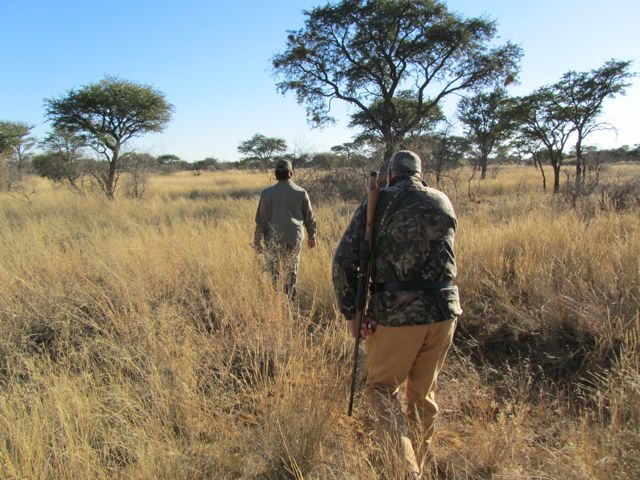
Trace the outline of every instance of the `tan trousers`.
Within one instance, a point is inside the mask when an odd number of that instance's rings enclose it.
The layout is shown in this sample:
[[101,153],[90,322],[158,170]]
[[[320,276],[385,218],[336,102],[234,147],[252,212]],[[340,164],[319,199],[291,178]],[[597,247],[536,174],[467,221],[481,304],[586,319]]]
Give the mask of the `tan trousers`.
[[[451,344],[456,325],[456,319],[433,324],[395,327],[378,326],[374,333],[366,340],[367,362],[367,379],[365,392],[379,434],[383,435],[391,441],[402,454],[411,472],[420,471],[409,431],[410,427],[420,456],[424,456],[429,446],[434,430],[434,420],[438,412],[435,396],[438,375],[443,366],[447,352]],[[400,385],[406,381],[407,416],[410,425],[407,425],[398,396]]]

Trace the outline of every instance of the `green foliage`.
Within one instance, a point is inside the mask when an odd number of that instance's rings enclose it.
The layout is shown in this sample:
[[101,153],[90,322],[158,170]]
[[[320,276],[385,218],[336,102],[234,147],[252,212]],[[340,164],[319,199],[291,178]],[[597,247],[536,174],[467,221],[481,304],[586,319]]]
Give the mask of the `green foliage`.
[[29,136],[34,126],[22,122],[4,121],[0,121],[0,154],[5,153],[11,153],[14,161],[16,162],[18,170],[23,170],[25,162],[29,156],[28,152],[36,143],[35,138]]
[[181,171],[188,170],[192,169],[193,165],[174,154],[164,154],[155,158],[150,164],[150,166],[156,167],[159,172],[165,174],[169,174],[177,171]]
[[0,121],[0,153],[7,151],[18,144],[21,138],[27,135],[32,127],[31,127],[24,123],[20,122]]
[[152,87],[110,77],[106,78],[97,83],[87,85],[77,90],[69,90],[66,95],[56,99],[45,99],[46,112],[55,127],[63,127],[71,132],[87,134],[99,149],[105,148],[114,151],[129,139],[148,132],[160,132],[171,119],[172,107],[166,100],[163,94]]
[[384,140],[386,160],[405,135],[420,129],[425,119],[434,114],[441,100],[449,94],[496,83],[516,74],[521,53],[520,48],[508,42],[498,46],[491,46],[496,34],[495,23],[485,18],[464,18],[448,10],[444,2],[429,0],[368,1],[344,0],[339,3],[317,7],[306,13],[305,28],[289,32],[286,49],[272,60],[278,79],[277,88],[283,93],[291,91],[296,94],[298,102],[306,105],[308,118],[313,124],[321,125],[334,120],[330,114],[331,103],[335,98],[347,102],[356,108],[357,112],[352,118],[352,124]]
[[172,154],[165,154],[161,155],[156,158],[156,162],[160,165],[167,165],[178,164],[182,161],[179,156]]
[[[413,91],[400,91],[393,101],[395,112],[389,123],[389,128],[393,137],[400,139],[407,135],[418,135],[422,132],[432,130],[437,123],[443,120],[444,116],[439,106],[435,104],[420,117],[416,117],[416,111],[420,108],[418,100],[413,99]],[[351,115],[350,127],[360,128],[362,132],[356,139],[363,141],[376,140],[385,141],[373,119],[384,117],[385,101],[379,98],[370,105],[369,112],[359,111]],[[412,125],[411,130],[407,130],[407,125]]]
[[32,166],[36,174],[49,179],[55,182],[68,182],[73,187],[77,187],[76,182],[82,177],[92,171],[92,167],[96,162],[84,157],[69,158],[58,152],[48,151],[47,152],[35,155],[32,160]]
[[95,162],[87,158],[84,151],[87,144],[86,136],[76,134],[62,128],[54,128],[40,145],[45,148],[45,152],[34,157],[32,161],[32,167],[37,174],[57,182],[68,182],[73,188],[80,189],[77,182],[93,171]]
[[204,170],[216,170],[220,168],[220,163],[218,159],[213,157],[208,157],[202,160],[197,161],[190,165],[190,169],[194,172],[195,175],[200,175],[200,172]]
[[566,105],[567,111],[577,131],[584,136],[591,132],[596,126],[596,119],[602,111],[602,106],[605,99],[626,94],[626,88],[630,85],[629,81],[634,75],[630,70],[632,61],[621,61],[613,59],[606,62],[602,67],[586,72],[567,71],[554,86],[557,93],[559,101]]

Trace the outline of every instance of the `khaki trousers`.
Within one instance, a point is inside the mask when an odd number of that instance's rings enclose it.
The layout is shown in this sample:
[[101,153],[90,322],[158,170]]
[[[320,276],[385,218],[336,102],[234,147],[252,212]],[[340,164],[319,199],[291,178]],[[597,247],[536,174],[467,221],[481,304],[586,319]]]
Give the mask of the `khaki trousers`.
[[[412,436],[421,457],[426,454],[434,431],[434,420],[438,412],[435,396],[438,375],[443,366],[447,352],[451,344],[456,325],[456,319],[425,325],[389,327],[379,325],[365,343],[367,354],[367,378],[365,392],[378,433],[393,443],[403,456],[411,472],[419,472],[419,467],[411,437]],[[409,436],[409,429],[398,397],[400,385],[406,381],[405,387],[407,406],[406,415],[413,435]]]

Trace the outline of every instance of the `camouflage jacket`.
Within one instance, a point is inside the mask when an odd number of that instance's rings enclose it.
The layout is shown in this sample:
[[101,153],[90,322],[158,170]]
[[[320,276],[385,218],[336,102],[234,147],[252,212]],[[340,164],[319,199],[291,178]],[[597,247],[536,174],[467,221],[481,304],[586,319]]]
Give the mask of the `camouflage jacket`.
[[255,218],[256,226],[254,237],[254,245],[260,245],[264,239],[266,245],[272,244],[294,247],[300,247],[304,237],[303,226],[311,239],[316,237],[316,219],[307,192],[289,180],[284,180],[262,191]]
[[[453,248],[457,220],[452,206],[447,196],[441,192],[427,187],[419,177],[395,177],[389,186],[381,190],[376,211],[372,257],[372,283],[422,281],[431,284],[453,281],[456,275],[456,266]],[[382,325],[391,326],[426,324],[452,319],[462,314],[457,286],[452,285],[441,290],[419,291],[374,291],[371,296],[367,314]],[[333,260],[333,282],[340,310],[347,319],[355,318],[355,300],[359,262],[358,249],[363,238],[366,218],[366,198],[355,213],[339,244]]]

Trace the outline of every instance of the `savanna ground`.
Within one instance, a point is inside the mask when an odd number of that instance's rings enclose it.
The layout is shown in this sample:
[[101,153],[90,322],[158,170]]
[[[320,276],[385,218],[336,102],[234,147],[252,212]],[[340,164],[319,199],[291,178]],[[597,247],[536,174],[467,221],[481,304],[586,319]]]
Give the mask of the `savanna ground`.
[[[11,479],[253,479],[349,479],[402,478],[392,455],[378,451],[362,427],[362,397],[356,398],[356,419],[346,417],[351,341],[334,306],[330,275],[331,256],[356,204],[314,199],[321,234],[316,250],[304,250],[300,270],[300,303],[293,307],[273,289],[250,245],[258,192],[273,181],[264,173],[222,172],[194,176],[186,174],[153,177],[143,200],[107,200],[94,195],[81,196],[38,179],[30,199],[0,194],[0,477]],[[538,175],[531,167],[504,168],[496,178],[473,184],[474,200],[469,200],[465,183],[447,189],[460,217],[456,249],[464,314],[438,388],[441,409],[428,478],[636,479],[640,471],[640,330],[640,208],[637,190],[620,203],[612,186],[609,195],[594,194],[572,206],[560,195],[542,194]],[[638,183],[640,166],[617,166],[603,173],[604,184]]]

